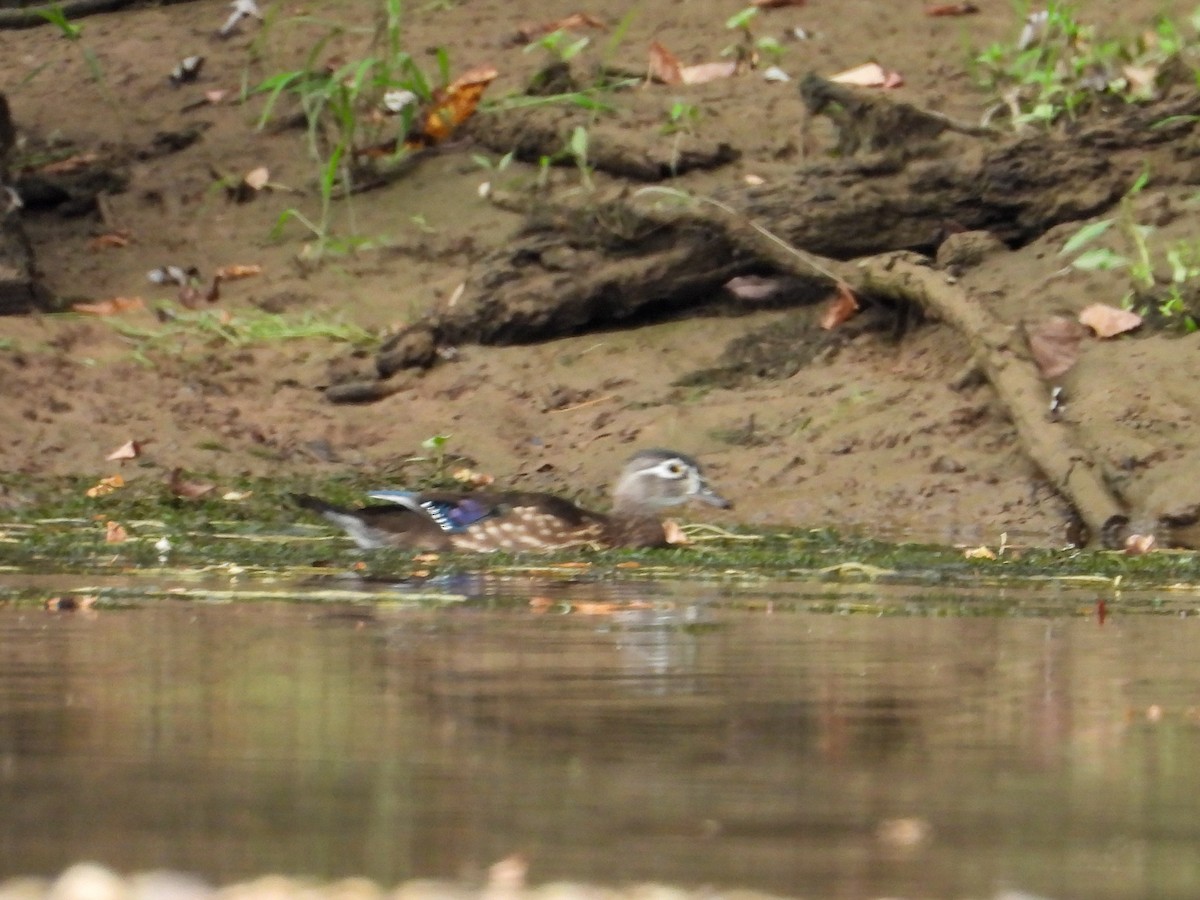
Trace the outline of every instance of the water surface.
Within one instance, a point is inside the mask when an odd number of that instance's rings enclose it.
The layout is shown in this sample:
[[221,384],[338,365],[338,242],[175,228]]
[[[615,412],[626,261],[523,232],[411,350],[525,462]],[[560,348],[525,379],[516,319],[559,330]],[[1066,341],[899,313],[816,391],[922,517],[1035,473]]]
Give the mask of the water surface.
[[85,857],[125,871],[170,867],[223,882],[273,871],[320,876],[365,875],[389,884],[412,877],[472,877],[513,851],[530,856],[530,878],[750,887],[809,897],[987,896],[1007,887],[1058,897],[1200,897],[1200,632],[1200,620],[1184,615],[1197,598],[1175,595],[1173,615],[1094,614],[1096,594],[1087,588],[1023,593],[992,588],[934,597],[925,589],[822,585],[655,584],[547,586],[501,583],[462,591],[475,600],[428,606],[388,589],[321,603],[146,597],[126,607],[55,614],[27,605],[0,605],[0,876],[54,873]]

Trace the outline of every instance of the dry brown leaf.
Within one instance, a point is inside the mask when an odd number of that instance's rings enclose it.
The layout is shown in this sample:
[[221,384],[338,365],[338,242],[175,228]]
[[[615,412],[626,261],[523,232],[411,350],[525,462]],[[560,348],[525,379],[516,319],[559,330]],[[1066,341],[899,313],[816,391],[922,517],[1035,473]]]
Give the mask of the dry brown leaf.
[[611,601],[576,601],[572,603],[572,611],[580,615],[599,616],[611,615],[622,608],[621,604]]
[[964,551],[964,558],[969,559],[986,559],[993,560],[997,559],[997,554],[986,546],[980,546],[975,548],[971,548]]
[[106,530],[105,541],[108,543],[117,543],[124,542],[129,538],[126,529],[119,523],[111,520],[106,522]]
[[736,74],[738,65],[737,60],[730,60],[698,64],[684,67],[680,71],[682,83],[688,85],[701,84],[730,77]]
[[417,554],[413,558],[413,562],[430,563],[438,561],[440,557],[439,554],[431,552]]
[[530,610],[536,613],[543,613],[553,608],[558,603],[551,598],[543,596],[532,596],[529,601]]
[[903,84],[903,77],[895,71],[886,70],[877,63],[867,63],[831,76],[829,80],[838,83],[863,87],[879,87],[888,89],[898,87]]
[[125,485],[124,479],[119,475],[115,475],[103,479],[95,485],[86,491],[86,496],[93,498],[107,495],[120,488]]
[[1131,534],[1126,539],[1124,543],[1124,551],[1126,555],[1142,555],[1152,552],[1155,548],[1156,541],[1154,535],[1150,534]]
[[72,305],[72,310],[81,313],[100,316],[107,316],[141,309],[145,306],[141,297],[117,297],[94,303],[77,303]]
[[40,174],[63,174],[73,172],[100,160],[97,153],[80,153],[67,158],[46,164],[37,170]]
[[525,23],[518,27],[513,42],[519,44],[527,44],[555,31],[576,30],[587,28],[606,29],[607,25],[599,18],[586,13],[577,12],[558,20],[541,23]]
[[490,865],[488,872],[488,881],[485,893],[491,894],[496,893],[502,895],[508,893],[523,892],[526,884],[526,875],[529,864],[528,858],[519,852]]
[[243,183],[252,190],[257,191],[262,190],[269,182],[269,169],[264,166],[259,166],[249,171],[243,178]]
[[78,595],[76,596],[63,596],[47,598],[44,604],[46,610],[54,612],[70,612],[89,609],[94,606],[98,599],[98,595]]
[[843,282],[838,282],[836,286],[836,292],[829,302],[821,318],[820,327],[825,330],[833,330],[856,315],[860,308],[859,301],[849,286]]
[[174,495],[185,499],[194,500],[202,497],[215,490],[216,484],[191,481],[185,481],[182,468],[175,468],[170,474],[168,488]]
[[672,85],[683,84],[682,67],[678,59],[663,45],[659,41],[654,41],[650,44],[647,74],[647,80]]
[[1089,328],[1100,338],[1110,338],[1137,328],[1142,324],[1142,317],[1131,311],[1096,302],[1079,312],[1078,321]]
[[1032,356],[1043,378],[1053,380],[1065,375],[1078,360],[1081,342],[1088,332],[1077,320],[1062,316],[1055,316],[1044,320],[1028,331],[1028,342]]
[[234,280],[257,276],[262,274],[263,270],[262,266],[258,264],[232,264],[220,268],[215,272],[215,277],[224,280]]
[[980,9],[972,2],[960,2],[958,3],[946,3],[930,5],[925,8],[925,15],[932,17],[948,17],[968,15],[978,13]]
[[424,116],[422,127],[405,143],[426,146],[442,142],[454,132],[456,128],[473,115],[483,92],[498,75],[498,70],[491,66],[478,66],[463,73],[444,89],[435,93],[432,107]]
[[129,440],[106,456],[106,461],[120,461],[134,459],[140,455],[142,443],[135,440]]
[[677,521],[672,519],[663,520],[664,539],[667,544],[674,545],[681,545],[690,544],[691,540]]
[[93,238],[88,242],[87,246],[88,250],[94,252],[105,249],[113,249],[122,248],[128,246],[130,242],[130,238],[129,233],[115,232],[100,235]]

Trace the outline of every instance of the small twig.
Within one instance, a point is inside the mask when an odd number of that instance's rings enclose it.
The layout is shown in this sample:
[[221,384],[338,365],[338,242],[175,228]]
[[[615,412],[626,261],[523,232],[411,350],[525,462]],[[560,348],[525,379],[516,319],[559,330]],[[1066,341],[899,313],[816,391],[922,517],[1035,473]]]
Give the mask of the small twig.
[[707,523],[691,523],[680,527],[691,541],[712,540],[762,541],[764,536],[756,534],[741,534],[732,532],[719,526]]
[[551,413],[556,413],[574,411],[601,403],[618,399],[615,395],[606,395],[601,397],[595,398],[573,405],[550,410]]

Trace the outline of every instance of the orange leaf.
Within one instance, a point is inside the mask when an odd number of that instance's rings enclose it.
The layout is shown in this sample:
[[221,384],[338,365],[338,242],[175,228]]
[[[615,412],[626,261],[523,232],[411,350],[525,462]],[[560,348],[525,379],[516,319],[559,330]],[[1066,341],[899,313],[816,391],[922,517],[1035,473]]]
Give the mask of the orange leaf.
[[234,264],[219,268],[215,273],[215,277],[224,280],[234,280],[262,275],[263,270],[262,266],[258,264],[250,264],[246,265]]
[[126,529],[116,521],[108,521],[106,524],[106,534],[105,539],[107,543],[117,543],[124,542],[129,538]]
[[87,245],[88,249],[93,252],[105,249],[123,248],[129,245],[130,239],[128,233],[108,233],[92,238]]
[[974,3],[966,2],[961,2],[957,3],[947,3],[930,5],[925,8],[925,16],[938,17],[963,16],[978,13],[979,9]]
[[1134,312],[1105,304],[1097,303],[1088,306],[1079,313],[1078,322],[1092,329],[1099,338],[1109,338],[1137,328],[1142,324],[1142,317]]
[[423,126],[416,136],[416,143],[433,144],[440,143],[473,114],[483,93],[499,72],[492,66],[480,66],[466,72],[445,88],[435,94],[433,107],[425,114]]
[[120,475],[115,475],[103,479],[95,485],[86,491],[86,496],[93,498],[103,496],[111,493],[117,489],[123,487],[125,483],[123,479]]
[[647,80],[660,82],[666,84],[683,84],[682,67],[677,58],[664,46],[659,41],[655,41],[650,44],[647,76]]
[[107,316],[144,308],[142,297],[116,297],[111,299],[94,303],[77,303],[72,305],[73,310],[80,313],[102,316]]
[[860,309],[859,301],[848,285],[843,282],[837,282],[836,291],[820,320],[820,327],[825,330],[833,330],[854,316]]
[[69,173],[85,167],[97,161],[100,157],[95,153],[80,153],[65,159],[49,163],[36,170],[42,174],[60,174]]
[[557,31],[588,28],[607,29],[606,24],[598,18],[589,14],[577,12],[558,20],[542,23],[527,23],[520,26],[517,31],[514,41],[519,44],[527,44],[543,36]]

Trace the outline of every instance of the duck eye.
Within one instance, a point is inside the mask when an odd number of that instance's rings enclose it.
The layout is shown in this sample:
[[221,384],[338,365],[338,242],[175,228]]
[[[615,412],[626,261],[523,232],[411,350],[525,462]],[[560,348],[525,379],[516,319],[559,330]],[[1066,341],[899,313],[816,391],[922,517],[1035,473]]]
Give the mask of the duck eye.
[[672,461],[667,464],[667,473],[673,477],[681,477],[685,472],[683,465],[677,461]]

